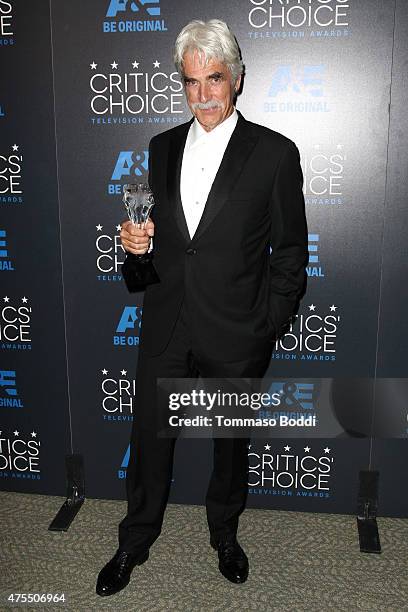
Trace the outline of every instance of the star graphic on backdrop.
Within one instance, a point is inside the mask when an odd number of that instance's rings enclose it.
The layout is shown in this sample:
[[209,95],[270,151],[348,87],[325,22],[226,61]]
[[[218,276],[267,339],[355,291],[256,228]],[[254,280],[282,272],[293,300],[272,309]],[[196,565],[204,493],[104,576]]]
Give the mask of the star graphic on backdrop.
[[326,454],[330,453],[330,448],[326,447],[324,450],[324,451]]
[[338,308],[334,305],[332,305],[331,307],[330,305],[330,310],[331,312],[335,312],[337,309]]
[[159,62],[156,60],[153,64],[155,68],[159,68],[160,66],[160,62]]
[[264,447],[265,450],[270,450],[271,448],[272,447],[268,444],[267,443]]
[[320,148],[320,144],[315,144],[314,143],[313,148],[318,149]]
[[97,66],[97,65],[94,61],[90,64],[90,68],[93,70],[95,70]]
[[309,306],[309,310],[314,312],[316,308],[317,307],[313,304],[312,304],[310,305]]
[[341,144],[337,144],[337,149],[342,149],[343,147],[343,145]]
[[12,150],[14,151],[18,151],[19,147],[19,145],[15,144],[13,145],[12,146]]
[[101,231],[103,227],[101,224],[98,224],[96,227],[97,231]]
[[309,446],[305,446],[307,447],[304,447],[304,451],[306,452],[310,452],[311,448]]
[[6,296],[3,298],[4,302],[8,303],[10,299],[8,296]]
[[285,445],[284,450],[288,452],[289,450],[290,452],[291,448],[290,446],[286,446]]
[[119,223],[116,227],[117,232],[118,231],[122,231],[120,230],[122,229],[120,224]]
[[118,65],[119,64],[115,61],[111,63],[111,65],[112,69],[117,69]]
[[133,63],[132,61],[132,67],[134,68],[138,68],[139,66],[139,62],[137,62],[136,59]]
[[121,375],[127,376],[125,375],[127,375],[127,371],[123,369],[122,371],[121,369]]
[[28,299],[28,298],[24,296],[23,298],[22,296],[22,301],[23,303],[27,303]]
[[19,431],[16,430],[13,432],[15,436],[18,436],[19,435]]
[[103,375],[107,375],[108,373],[109,372],[105,369],[103,369],[102,372]]
[[34,439],[37,435],[37,433],[33,431],[32,433],[31,431],[31,435]]

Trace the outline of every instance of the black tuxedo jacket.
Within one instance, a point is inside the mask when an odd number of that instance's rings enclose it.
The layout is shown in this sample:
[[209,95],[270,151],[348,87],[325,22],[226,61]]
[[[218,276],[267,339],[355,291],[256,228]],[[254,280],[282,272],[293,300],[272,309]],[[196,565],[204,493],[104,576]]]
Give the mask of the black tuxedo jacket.
[[308,260],[306,227],[301,171],[298,151],[294,143],[282,135],[259,125],[248,122],[239,114],[238,122],[227,147],[207,200],[203,215],[194,236],[190,239],[180,198],[180,173],[184,147],[191,121],[156,136],[150,142],[149,181],[156,203],[151,215],[155,225],[154,248],[154,264],[162,282],[147,287],[144,300],[141,344],[146,354],[156,355],[164,350],[171,336],[183,298],[191,316],[193,343],[214,359],[231,361],[255,358],[279,336],[296,308],[306,280],[305,269]]

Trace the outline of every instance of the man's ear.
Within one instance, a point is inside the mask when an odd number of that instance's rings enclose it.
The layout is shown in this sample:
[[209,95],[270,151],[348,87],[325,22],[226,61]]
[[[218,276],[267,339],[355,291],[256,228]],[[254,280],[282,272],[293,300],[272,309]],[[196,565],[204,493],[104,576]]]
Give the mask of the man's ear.
[[235,83],[234,90],[236,95],[238,93],[241,85],[241,79],[242,75],[239,75]]

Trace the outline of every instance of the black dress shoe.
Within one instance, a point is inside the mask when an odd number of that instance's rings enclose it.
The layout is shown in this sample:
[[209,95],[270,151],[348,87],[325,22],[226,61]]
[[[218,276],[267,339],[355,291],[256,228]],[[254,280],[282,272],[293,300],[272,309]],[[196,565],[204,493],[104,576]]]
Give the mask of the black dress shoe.
[[104,567],[99,573],[96,588],[96,593],[101,596],[107,596],[115,594],[127,586],[129,582],[132,571],[136,565],[140,565],[148,559],[149,555],[149,550],[141,555],[135,555],[131,553],[118,551],[115,555]]
[[211,541],[211,546],[218,551],[219,563],[219,569],[223,576],[232,582],[237,584],[244,583],[247,579],[249,571],[249,567],[248,558],[236,539],[229,538],[227,539],[222,539],[218,542]]

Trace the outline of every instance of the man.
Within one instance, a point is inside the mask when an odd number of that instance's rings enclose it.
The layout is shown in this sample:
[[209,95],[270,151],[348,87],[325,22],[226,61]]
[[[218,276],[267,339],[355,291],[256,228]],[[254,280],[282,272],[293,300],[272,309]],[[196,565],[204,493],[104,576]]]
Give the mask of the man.
[[[188,104],[194,116],[193,120],[154,137],[150,144],[149,180],[155,199],[152,222],[143,231],[127,222],[122,225],[121,238],[125,250],[135,254],[146,253],[154,232],[154,264],[161,282],[147,287],[144,300],[143,319],[137,376],[136,405],[127,478],[128,512],[119,528],[119,550],[98,576],[97,594],[110,595],[127,586],[133,568],[147,560],[150,546],[159,535],[169,492],[175,439],[157,437],[161,417],[156,402],[156,378],[223,377],[262,377],[267,370],[273,344],[294,313],[305,283],[305,268],[307,261],[307,235],[298,151],[293,143],[282,135],[247,121],[235,110],[234,102],[240,88],[243,68],[237,42],[224,22],[217,20],[191,22],[180,32],[175,45],[175,62],[183,80]],[[248,560],[237,540],[238,519],[246,503],[248,465],[247,438],[214,439],[214,464],[206,499],[207,518],[210,532],[210,543],[218,552],[220,572],[230,581],[242,584],[248,577]]]

